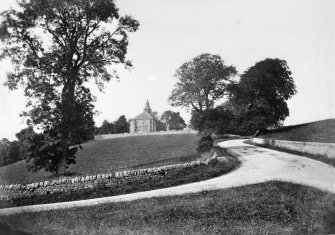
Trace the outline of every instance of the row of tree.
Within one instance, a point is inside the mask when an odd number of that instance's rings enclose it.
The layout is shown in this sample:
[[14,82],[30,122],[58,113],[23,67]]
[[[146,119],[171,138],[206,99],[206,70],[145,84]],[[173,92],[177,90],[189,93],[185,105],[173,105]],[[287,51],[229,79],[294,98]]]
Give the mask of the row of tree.
[[203,134],[206,140],[211,133],[222,134],[228,133],[246,135],[250,135],[261,129],[281,126],[286,117],[289,116],[289,110],[287,104],[287,100],[291,98],[296,92],[295,85],[289,68],[286,61],[278,59],[266,59],[257,63],[253,66],[247,69],[242,75],[238,75],[237,71],[233,65],[227,66],[219,55],[203,54],[187,62],[177,69],[175,76],[179,78],[169,98],[170,105],[185,107],[192,110],[191,127]]
[[[95,133],[98,134],[112,134],[125,133],[129,133],[130,129],[129,121],[127,121],[125,115],[121,115],[116,121],[112,122],[110,122],[106,120],[104,120],[101,126],[97,128],[96,129]],[[161,115],[160,119],[167,127],[167,129],[172,130],[181,130],[185,128],[187,126],[185,122],[182,117],[181,117],[179,112],[174,112],[170,110],[167,110]],[[153,115],[157,118],[158,118],[158,113],[156,112],[152,112]]]
[[98,134],[111,134],[124,133],[128,133],[129,131],[129,124],[126,119],[125,115],[121,115],[117,120],[113,122],[109,122],[106,120],[104,120],[101,126],[97,128],[95,133]]
[[19,132],[16,135],[17,140],[11,141],[7,140],[9,139],[3,138],[0,142],[0,166],[4,166],[21,160],[25,159],[27,154],[28,154],[27,151],[29,151],[29,139],[36,135],[36,134],[31,126],[27,128],[23,129]]
[[8,141],[10,140],[3,138],[5,139],[0,140],[0,166],[4,166],[21,160],[23,159],[23,157],[20,153],[20,143],[17,141]]

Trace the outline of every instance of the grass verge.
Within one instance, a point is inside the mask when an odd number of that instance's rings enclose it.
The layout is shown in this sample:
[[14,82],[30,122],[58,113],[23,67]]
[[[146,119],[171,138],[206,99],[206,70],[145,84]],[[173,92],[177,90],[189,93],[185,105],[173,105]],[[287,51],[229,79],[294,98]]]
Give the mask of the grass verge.
[[274,147],[270,145],[263,145],[255,144],[249,140],[247,140],[243,142],[245,143],[256,146],[270,149],[288,153],[297,155],[309,158],[315,160],[320,161],[327,164],[332,166],[335,167],[335,159],[329,158],[325,156],[321,155],[317,155],[306,153],[304,153],[297,151],[287,149],[278,147]]
[[38,234],[326,234],[335,232],[335,194],[325,192],[309,187],[290,183],[278,182],[269,182],[258,184],[222,190],[199,193],[180,196],[145,199],[129,202],[116,203],[91,207],[35,213],[27,213],[0,218],[4,222],[8,223],[12,228]]
[[47,195],[42,195],[31,197],[26,197],[9,200],[0,200],[0,208],[12,207],[19,206],[50,203],[70,201],[87,199],[119,195],[149,190],[169,187],[208,179],[227,173],[238,167],[240,163],[238,159],[229,155],[222,149],[216,148],[215,150],[220,157],[225,157],[226,161],[217,161],[207,165],[201,165],[184,169],[177,169],[171,170],[166,174],[157,177],[130,178],[118,181],[119,183],[108,186],[104,183],[100,183],[96,188],[89,189],[91,188],[77,190],[66,193],[59,192]]
[[[142,164],[149,164],[178,157],[197,155],[196,147],[199,139],[195,134],[186,133],[188,134],[171,134],[161,135],[139,136],[134,136],[96,141],[91,141],[87,143],[83,144],[83,150],[79,150],[75,165],[71,165],[67,171],[74,175],[90,175],[99,173],[112,172],[122,169],[129,169]],[[54,178],[51,174],[42,170],[36,173],[27,171],[25,161],[20,161],[0,168],[0,184],[7,184],[28,183],[44,181]],[[61,168],[60,172],[64,171]]]
[[281,140],[296,141],[312,142],[331,143],[335,143],[335,119],[329,119],[308,123],[298,125],[281,127],[273,130],[267,130],[271,133],[259,136],[260,138],[273,139]]

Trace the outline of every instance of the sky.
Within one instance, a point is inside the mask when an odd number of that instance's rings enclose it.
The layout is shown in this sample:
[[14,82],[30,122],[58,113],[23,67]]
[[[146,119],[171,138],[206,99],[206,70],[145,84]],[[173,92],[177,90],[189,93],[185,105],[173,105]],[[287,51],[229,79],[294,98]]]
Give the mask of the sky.
[[[288,103],[290,115],[283,124],[290,125],[331,118],[335,118],[335,1],[329,0],[211,0],[117,0],[116,3],[120,10],[120,15],[130,15],[139,21],[140,26],[139,30],[129,36],[128,59],[132,60],[134,66],[130,71],[119,69],[120,81],[113,80],[107,84],[104,93],[99,92],[94,86],[90,87],[97,98],[96,109],[99,113],[95,118],[96,125],[100,126],[103,120],[114,121],[123,114],[128,118],[132,118],[143,111],[147,98],[152,109],[160,114],[167,110],[179,111],[186,122],[190,121],[190,115],[185,108],[177,108],[169,106],[168,99],[177,80],[173,75],[182,64],[203,53],[219,54],[227,65],[234,65],[240,74],[257,62],[269,58],[277,58],[286,60],[291,71],[298,93]],[[2,85],[6,78],[6,73],[13,68],[8,60],[2,60],[0,64],[0,138],[14,139],[16,133],[26,126],[19,114],[25,109],[26,99],[23,95],[22,89],[15,91],[10,91]],[[14,0],[1,0],[0,12],[16,5]]]

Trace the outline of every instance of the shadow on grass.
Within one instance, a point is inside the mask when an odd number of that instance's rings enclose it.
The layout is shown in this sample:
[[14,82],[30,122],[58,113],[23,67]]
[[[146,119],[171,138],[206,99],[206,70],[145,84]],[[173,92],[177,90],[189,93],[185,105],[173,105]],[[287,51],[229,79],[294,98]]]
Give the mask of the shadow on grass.
[[31,235],[33,234],[20,230],[13,230],[7,223],[3,222],[0,221],[0,235]]
[[325,226],[325,232],[328,234],[335,234],[335,208],[334,210],[327,212],[325,216],[323,216],[323,218]]

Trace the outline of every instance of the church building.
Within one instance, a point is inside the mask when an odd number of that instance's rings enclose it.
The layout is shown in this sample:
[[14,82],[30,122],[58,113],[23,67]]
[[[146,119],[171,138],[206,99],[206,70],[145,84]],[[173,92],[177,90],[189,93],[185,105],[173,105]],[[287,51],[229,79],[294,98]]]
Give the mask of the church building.
[[146,101],[145,107],[142,113],[137,116],[129,121],[130,123],[130,133],[144,133],[161,131],[165,131],[166,127],[164,123],[159,120],[158,118],[153,115],[148,100]]

